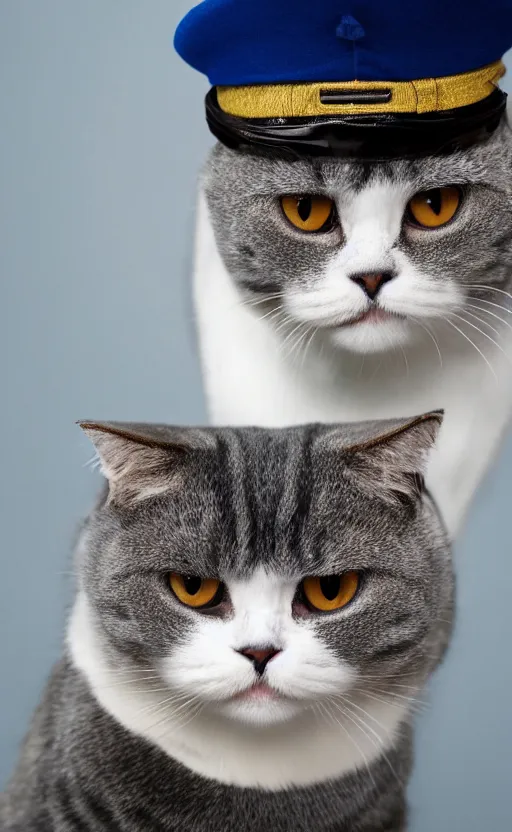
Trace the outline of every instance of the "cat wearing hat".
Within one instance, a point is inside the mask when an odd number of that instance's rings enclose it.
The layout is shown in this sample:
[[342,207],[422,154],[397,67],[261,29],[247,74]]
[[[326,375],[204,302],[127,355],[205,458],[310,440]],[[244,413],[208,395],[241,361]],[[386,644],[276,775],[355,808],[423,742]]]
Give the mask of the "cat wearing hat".
[[304,0],[204,0],[180,24],[174,44],[185,60],[209,77],[212,87],[206,99],[206,120],[218,140],[203,171],[198,213],[194,286],[202,364],[210,414],[215,423],[282,425],[305,422],[400,417],[443,406],[446,418],[426,476],[452,537],[458,533],[472,496],[500,445],[512,410],[512,145],[504,92],[498,86],[505,70],[501,57],[512,44],[512,2],[432,2]]

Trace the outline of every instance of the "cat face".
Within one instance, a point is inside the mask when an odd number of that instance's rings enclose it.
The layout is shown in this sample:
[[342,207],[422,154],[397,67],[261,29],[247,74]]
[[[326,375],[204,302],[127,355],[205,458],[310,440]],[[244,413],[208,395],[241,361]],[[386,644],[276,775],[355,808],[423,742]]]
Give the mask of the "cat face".
[[129,667],[143,685],[143,672],[158,680],[150,683],[174,709],[196,708],[219,717],[262,726],[284,722],[310,710],[379,689],[388,698],[417,689],[444,650],[450,613],[452,586],[448,545],[431,501],[421,490],[418,479],[440,419],[432,415],[415,421],[266,431],[257,429],[190,431],[145,426],[85,426],[99,451],[110,492],[87,522],[80,549],[81,583],[103,636],[112,671]]
[[[205,189],[219,250],[232,277],[257,314],[265,314],[268,325],[280,325],[280,331],[323,332],[335,346],[361,353],[385,351],[424,340],[427,332],[449,331],[459,339],[458,330],[474,338],[476,328],[496,327],[507,294],[511,290],[512,222],[512,146],[510,129],[506,123],[487,143],[458,154],[420,160],[367,164],[334,159],[297,159],[292,161],[216,147],[205,172]],[[262,303],[266,299],[275,311],[271,315]]]

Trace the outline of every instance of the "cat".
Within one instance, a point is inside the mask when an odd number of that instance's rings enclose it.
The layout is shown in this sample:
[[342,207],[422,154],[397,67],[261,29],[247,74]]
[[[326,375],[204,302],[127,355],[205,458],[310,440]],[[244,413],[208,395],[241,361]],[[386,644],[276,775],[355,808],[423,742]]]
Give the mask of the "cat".
[[448,537],[421,476],[441,420],[439,412],[409,420],[280,429],[189,429],[122,423],[82,424],[98,451],[108,485],[82,529],[76,551],[77,591],[62,661],[55,668],[24,745],[18,767],[0,805],[2,832],[139,832],[259,832],[266,828],[281,832],[403,832],[406,828],[405,786],[411,767],[411,723],[423,686],[446,652],[454,613],[454,582]]
[[[442,407],[446,414],[437,449],[433,455],[426,480],[440,507],[452,539],[458,533],[475,489],[487,470],[508,425],[512,406],[512,294],[512,144],[509,124],[505,120],[488,142],[451,155],[371,164],[334,158],[281,157],[215,146],[204,171],[199,205],[194,290],[203,373],[210,415],[214,424],[283,426],[306,422],[340,422],[397,417]],[[421,227],[411,212],[428,210],[432,219],[444,193],[446,213],[457,202],[455,215],[441,227]],[[314,233],[304,233],[297,218],[298,207],[311,219],[314,202],[317,219],[325,225]]]

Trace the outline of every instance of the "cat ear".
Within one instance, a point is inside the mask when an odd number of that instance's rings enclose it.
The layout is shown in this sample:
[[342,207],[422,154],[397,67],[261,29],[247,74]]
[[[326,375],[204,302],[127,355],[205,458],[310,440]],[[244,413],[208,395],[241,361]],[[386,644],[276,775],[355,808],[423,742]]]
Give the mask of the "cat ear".
[[[345,461],[349,472],[364,490],[373,495],[379,495],[391,504],[402,500],[417,501],[424,488],[424,480],[428,459],[436,440],[443,418],[443,411],[434,411],[412,419],[372,423],[364,423],[353,426],[356,434],[355,440],[342,448]],[[331,442],[335,439],[331,433]]]
[[108,481],[109,487],[108,502],[114,502],[120,505],[129,506],[179,487],[183,477],[183,464],[191,451],[210,445],[213,440],[206,433],[196,429],[183,429],[154,425],[107,422],[92,422],[84,421],[78,423],[95,446],[99,459],[101,471]]

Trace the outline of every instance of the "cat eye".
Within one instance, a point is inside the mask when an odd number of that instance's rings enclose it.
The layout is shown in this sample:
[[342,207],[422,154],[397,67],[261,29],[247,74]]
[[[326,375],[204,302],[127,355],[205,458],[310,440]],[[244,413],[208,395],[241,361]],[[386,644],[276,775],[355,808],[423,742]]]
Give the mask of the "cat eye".
[[359,587],[360,578],[358,572],[351,571],[338,575],[306,578],[302,584],[302,592],[310,607],[317,611],[328,612],[340,609],[348,605],[354,598]]
[[284,215],[292,225],[303,232],[310,233],[327,232],[333,228],[335,219],[335,208],[332,200],[324,196],[304,195],[281,197],[281,205]]
[[185,605],[191,607],[198,609],[216,606],[222,600],[224,589],[220,581],[215,579],[205,579],[195,576],[183,575],[176,573],[171,573],[169,577],[170,588],[178,600]]
[[460,205],[462,198],[460,188],[453,186],[432,189],[420,192],[411,199],[408,205],[408,213],[410,221],[415,225],[425,228],[437,228],[445,225],[453,219]]

